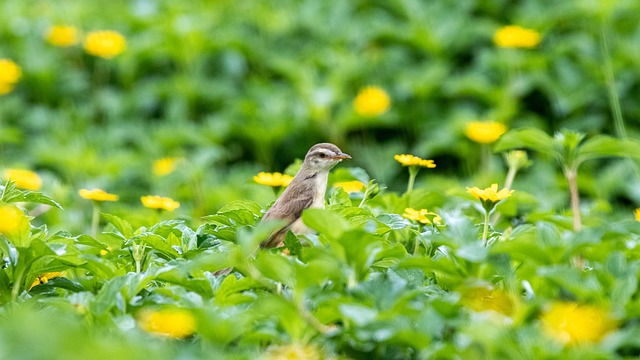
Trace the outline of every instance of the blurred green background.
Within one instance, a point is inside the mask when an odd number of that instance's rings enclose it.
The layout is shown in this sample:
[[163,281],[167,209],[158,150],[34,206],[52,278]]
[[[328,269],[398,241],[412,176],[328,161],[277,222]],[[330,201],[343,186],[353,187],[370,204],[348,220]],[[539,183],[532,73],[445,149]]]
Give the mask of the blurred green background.
[[[499,121],[511,128],[533,126],[552,133],[566,127],[592,135],[600,133],[638,138],[640,129],[640,72],[639,1],[406,1],[202,1],[135,0],[131,1],[37,1],[5,0],[0,3],[0,58],[12,59],[24,72],[14,91],[0,97],[0,168],[27,168],[37,171],[44,179],[43,191],[62,203],[66,211],[51,210],[35,221],[74,231],[87,231],[91,204],[77,195],[78,189],[98,187],[120,195],[120,202],[106,205],[106,211],[126,215],[134,223],[145,224],[151,213],[140,207],[139,196],[150,194],[169,196],[183,203],[175,216],[196,221],[234,199],[252,199],[264,205],[276,198],[271,190],[250,180],[258,171],[282,171],[316,142],[332,141],[354,157],[349,166],[362,168],[392,190],[403,190],[407,174],[393,159],[393,154],[408,153],[435,160],[438,167],[419,179],[417,185],[444,192],[455,186],[486,185],[504,180],[504,166],[496,154],[489,169],[479,169],[481,148],[463,135],[468,121]],[[587,199],[584,205],[607,211],[619,207],[624,211],[640,204],[640,190],[635,169],[623,160],[592,163],[581,170],[580,189]],[[110,60],[87,55],[80,44],[67,48],[55,47],[43,38],[52,25],[73,25],[84,34],[97,30],[115,30],[126,36],[126,52]],[[538,199],[547,210],[567,207],[565,179],[555,172],[552,160],[533,157],[535,164],[514,185],[519,189],[547,195]],[[351,105],[360,88],[370,85],[381,86],[391,97],[391,109],[380,117],[360,117]],[[496,48],[492,40],[496,30],[511,23],[539,31],[543,41],[533,49]],[[163,157],[184,157],[175,172],[162,177],[152,175],[152,163]],[[618,97],[623,122],[616,125],[612,111]]]

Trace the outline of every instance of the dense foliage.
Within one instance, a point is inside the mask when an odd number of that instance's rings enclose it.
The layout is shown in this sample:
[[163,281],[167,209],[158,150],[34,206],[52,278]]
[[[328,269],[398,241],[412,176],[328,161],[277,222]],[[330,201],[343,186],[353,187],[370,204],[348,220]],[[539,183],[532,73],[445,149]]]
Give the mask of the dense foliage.
[[[352,359],[633,358],[640,355],[639,295],[640,203],[640,135],[639,76],[640,3],[632,0],[592,2],[534,1],[214,1],[125,0],[87,2],[6,0],[0,3],[0,246],[0,359],[144,358]],[[276,225],[259,221],[313,143],[333,141],[354,158],[331,173],[326,208],[305,211],[302,220],[318,234],[297,237],[289,233],[282,248],[258,251],[258,245]]]

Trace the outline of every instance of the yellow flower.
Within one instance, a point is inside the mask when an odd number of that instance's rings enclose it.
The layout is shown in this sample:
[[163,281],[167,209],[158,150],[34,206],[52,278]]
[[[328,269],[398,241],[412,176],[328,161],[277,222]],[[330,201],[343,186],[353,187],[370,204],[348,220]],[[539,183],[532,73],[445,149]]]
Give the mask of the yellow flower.
[[465,133],[466,136],[473,141],[479,143],[487,144],[495,142],[503,134],[507,131],[507,127],[503,124],[498,122],[488,122],[474,121],[466,124]]
[[291,175],[282,174],[278,172],[271,173],[261,172],[257,175],[252,178],[256,183],[273,187],[285,187],[289,185],[293,179]]
[[511,190],[504,188],[498,191],[498,185],[495,183],[488,188],[480,189],[476,187],[470,188],[467,187],[467,192],[474,196],[475,198],[480,200],[484,202],[489,202],[496,203],[511,196],[515,190]]
[[169,308],[157,310],[142,310],[138,318],[138,323],[141,328],[147,332],[167,337],[175,338],[179,339],[188,337],[194,334],[196,329],[196,320],[191,311],[185,309],[175,308]]
[[417,166],[429,168],[435,168],[436,166],[433,160],[426,160],[416,156],[408,154],[401,154],[396,156],[395,154],[394,159],[399,162],[404,166]]
[[45,37],[47,42],[55,46],[62,47],[69,47],[74,45],[78,43],[79,39],[79,32],[77,28],[73,26],[67,26],[59,25],[50,27]]
[[499,47],[522,48],[532,48],[538,45],[541,40],[541,35],[537,31],[513,25],[502,27],[495,32],[493,40],[495,44]]
[[83,198],[96,201],[117,201],[120,197],[117,195],[108,193],[101,189],[88,190],[86,189],[79,190],[79,195]]
[[178,164],[182,159],[177,157],[168,157],[162,158],[154,161],[153,166],[153,173],[157,176],[164,176],[169,174],[173,172],[176,168]]
[[41,284],[46,284],[50,280],[57,277],[63,277],[65,274],[65,272],[48,272],[40,275],[36,278],[30,286],[28,290],[30,290],[34,287]]
[[407,219],[417,221],[424,224],[431,224],[433,223],[437,224],[441,224],[441,218],[437,213],[430,212],[426,209],[422,209],[418,210],[411,208],[405,208],[404,212],[402,216]]
[[84,42],[84,47],[87,53],[89,54],[107,59],[110,59],[122,53],[126,50],[126,40],[123,35],[115,31],[107,30],[95,31],[88,34]]
[[376,86],[367,86],[360,90],[353,103],[354,108],[357,114],[364,117],[372,117],[380,115],[386,112],[390,107],[390,103],[391,103],[389,95],[381,88]]
[[10,60],[6,59],[0,59],[0,95],[3,95],[12,91],[15,85],[19,80],[21,78],[22,74],[21,68],[14,62]]
[[320,360],[325,358],[320,350],[315,345],[291,344],[290,345],[278,346],[268,349],[264,358],[266,360]]
[[638,209],[635,209],[634,214],[636,220],[639,221],[640,221],[640,208],[636,208]]
[[36,191],[42,188],[42,180],[37,173],[29,170],[23,169],[5,169],[3,176],[4,179],[9,179],[15,181],[16,187],[29,190]]
[[180,203],[170,198],[157,196],[141,196],[141,201],[145,207],[149,208],[167,210],[172,211],[180,207]]
[[360,181],[355,180],[353,181],[341,182],[337,182],[333,184],[334,189],[335,188],[342,188],[345,192],[349,193],[353,193],[360,192],[366,188],[366,185]]
[[461,291],[461,303],[473,310],[478,312],[490,310],[501,313],[508,316],[512,315],[514,311],[514,303],[507,293],[501,290],[488,285],[484,286],[475,286]]
[[27,236],[29,232],[30,226],[29,220],[22,210],[15,206],[10,204],[0,204],[0,235],[3,235],[10,240],[17,239],[23,236]]
[[571,302],[558,302],[551,305],[549,309],[545,311],[541,318],[542,324],[544,329],[548,335],[562,343],[571,344],[586,342],[596,342],[602,339],[605,335],[616,327],[616,323],[610,317],[606,311],[598,307],[590,305],[584,305]]

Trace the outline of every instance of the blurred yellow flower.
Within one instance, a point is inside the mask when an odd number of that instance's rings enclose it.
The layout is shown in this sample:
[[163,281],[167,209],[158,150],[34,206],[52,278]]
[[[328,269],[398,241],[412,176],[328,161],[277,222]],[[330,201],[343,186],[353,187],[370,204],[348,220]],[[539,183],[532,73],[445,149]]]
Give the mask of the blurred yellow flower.
[[10,240],[28,234],[30,227],[29,220],[22,210],[14,205],[8,204],[0,204],[0,235],[3,235]]
[[46,284],[50,280],[57,277],[63,277],[65,274],[65,272],[48,272],[40,275],[36,278],[30,286],[28,290],[30,290],[34,287],[41,284]]
[[14,62],[10,60],[6,59],[0,59],[0,95],[6,94],[12,91],[15,85],[19,80],[21,78],[22,74],[21,68]]
[[366,184],[365,184],[360,181],[355,180],[353,181],[341,182],[337,182],[333,184],[334,189],[335,188],[342,188],[345,192],[349,193],[353,193],[360,192],[366,188]]
[[507,129],[506,125],[498,122],[490,122],[474,121],[466,124],[465,135],[474,142],[487,144],[492,143],[499,139],[501,135],[505,133]]
[[433,160],[426,160],[416,156],[408,154],[402,154],[396,155],[393,158],[404,166],[417,166],[429,168],[435,168],[436,166]]
[[375,86],[368,86],[361,89],[354,100],[353,105],[356,112],[358,115],[366,117],[372,117],[380,115],[388,111],[390,107],[391,101],[389,96],[382,88]]
[[475,198],[480,200],[484,202],[488,201],[496,203],[511,196],[515,190],[511,190],[504,188],[498,191],[498,185],[495,183],[488,188],[480,189],[476,187],[470,188],[467,187],[467,192],[474,196]]
[[92,189],[94,190],[81,189],[78,194],[83,198],[96,201],[117,201],[120,197],[117,195],[108,193],[101,189]]
[[411,208],[405,208],[404,212],[402,216],[407,219],[417,221],[424,224],[430,224],[434,223],[440,225],[442,220],[440,216],[436,213],[430,212],[426,209],[422,209],[418,210]]
[[55,46],[62,47],[69,47],[74,45],[79,42],[79,32],[77,28],[73,26],[55,25],[57,26],[51,26],[48,30],[45,37],[46,41]]
[[541,36],[539,32],[514,25],[510,25],[499,28],[495,33],[493,39],[495,44],[499,47],[522,48],[532,48],[538,45],[541,40]]
[[607,333],[616,328],[616,323],[604,309],[595,306],[578,304],[573,302],[558,302],[551,305],[549,309],[541,316],[542,325],[548,335],[562,343],[571,344],[586,342],[596,342],[602,339]]
[[640,221],[640,208],[636,208],[638,209],[635,209],[634,214],[636,220],[639,221]]
[[165,157],[154,161],[153,166],[153,171],[154,175],[159,176],[164,176],[174,172],[178,164],[182,159],[177,157]]
[[172,211],[180,207],[180,203],[170,198],[162,197],[156,195],[154,196],[145,196],[141,197],[141,201],[144,206],[148,208],[165,210]]
[[3,177],[5,180],[9,179],[15,181],[17,187],[23,189],[29,190],[36,191],[42,188],[42,180],[38,174],[32,171],[24,169],[5,169],[3,173]]
[[157,310],[142,310],[138,317],[138,323],[141,328],[147,332],[167,337],[175,338],[179,339],[188,337],[194,334],[196,330],[196,320],[191,311],[185,309],[175,308],[169,308]]
[[288,175],[277,172],[271,173],[261,172],[252,178],[256,183],[273,187],[285,187],[289,185],[293,179],[293,176]]
[[489,310],[501,313],[508,316],[512,315],[514,311],[514,305],[513,301],[509,295],[503,291],[492,286],[487,285],[485,286],[475,286],[461,291],[461,303],[467,307],[475,311],[487,311]]
[[110,59],[122,53],[126,50],[126,40],[123,35],[115,31],[107,30],[99,31],[90,32],[86,37],[84,43],[84,48],[89,54],[107,59]]
[[263,359],[268,360],[321,360],[325,358],[320,350],[316,346],[312,345],[294,344],[279,346],[273,347],[268,349]]

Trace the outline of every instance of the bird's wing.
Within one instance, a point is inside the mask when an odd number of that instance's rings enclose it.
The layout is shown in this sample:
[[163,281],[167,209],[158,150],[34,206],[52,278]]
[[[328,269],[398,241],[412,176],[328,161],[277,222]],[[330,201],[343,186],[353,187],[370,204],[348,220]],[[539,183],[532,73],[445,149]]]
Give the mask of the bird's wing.
[[266,248],[276,247],[283,239],[289,229],[294,222],[299,219],[303,211],[311,206],[313,202],[313,192],[303,188],[291,188],[289,192],[283,193],[281,197],[266,213],[262,220],[284,220],[287,224],[273,233],[265,240],[261,243],[261,247]]

